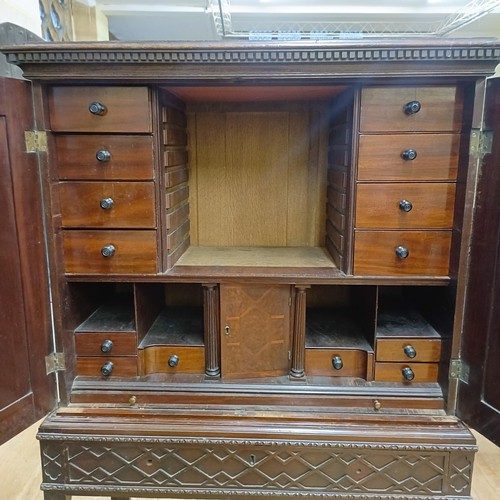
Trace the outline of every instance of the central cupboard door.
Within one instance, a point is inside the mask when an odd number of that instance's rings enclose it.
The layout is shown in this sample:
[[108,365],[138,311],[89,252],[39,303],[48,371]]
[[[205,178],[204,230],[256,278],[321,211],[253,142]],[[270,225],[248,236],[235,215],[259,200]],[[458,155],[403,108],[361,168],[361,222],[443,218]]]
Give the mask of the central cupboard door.
[[289,350],[291,326],[290,319],[291,289],[289,285],[244,285],[222,284],[220,288],[221,322],[221,357],[222,377],[227,378],[244,378],[286,375],[289,371]]

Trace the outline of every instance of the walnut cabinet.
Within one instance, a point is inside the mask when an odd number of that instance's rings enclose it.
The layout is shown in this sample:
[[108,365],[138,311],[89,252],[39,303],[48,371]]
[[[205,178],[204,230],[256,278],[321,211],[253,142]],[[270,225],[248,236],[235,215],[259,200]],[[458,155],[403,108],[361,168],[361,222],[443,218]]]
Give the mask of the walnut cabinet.
[[3,47],[4,51],[31,82],[36,131],[48,144],[30,153],[38,157],[54,337],[66,366],[48,377],[58,377],[61,403],[40,427],[44,497],[57,500],[68,495],[97,495],[117,497],[221,498],[468,499],[476,441],[459,417],[461,387],[469,382],[461,348],[471,327],[468,287],[479,209],[476,204],[485,159],[493,154],[492,136],[483,109],[497,93],[497,82],[489,77],[500,58],[500,45],[493,41],[397,41],[305,44],[57,44]]

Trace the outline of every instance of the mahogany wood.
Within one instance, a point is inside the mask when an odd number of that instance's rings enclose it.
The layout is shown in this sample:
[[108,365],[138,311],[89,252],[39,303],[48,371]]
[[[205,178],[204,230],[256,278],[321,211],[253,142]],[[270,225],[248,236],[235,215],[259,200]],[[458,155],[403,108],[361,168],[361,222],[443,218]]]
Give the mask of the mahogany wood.
[[[354,263],[354,274],[379,276],[396,275],[412,275],[431,276],[436,275],[447,276],[449,269],[449,256],[451,240],[451,231],[356,231],[355,236]],[[399,245],[408,249],[409,253],[408,258],[402,259],[397,256],[395,250]]]
[[[370,355],[367,351],[356,350],[352,349],[306,349],[305,354],[305,373],[309,376],[314,375],[336,377],[353,377],[366,379],[368,371],[368,359]],[[339,357],[342,361],[343,366],[339,369],[335,369],[332,362],[335,357]]]
[[[130,135],[66,135],[55,135],[55,140],[59,178],[63,180],[152,180],[154,176],[152,138],[148,136]],[[105,150],[110,152],[110,161],[102,162],[98,161],[96,157],[97,152]]]
[[[378,338],[376,342],[376,357],[377,361],[405,361],[414,363],[417,362],[437,362],[440,360],[441,346],[441,340],[435,339],[422,339],[414,338],[392,339],[385,338],[385,339]],[[410,358],[405,354],[404,349],[409,345],[415,349],[416,353],[415,357]]]
[[[119,333],[110,332],[104,333],[76,332],[75,335],[76,352],[78,356],[94,356],[107,357],[111,355],[136,355],[137,347],[137,339],[135,334]],[[112,348],[110,352],[106,353],[102,352],[101,345],[106,340],[112,341]]]
[[[63,239],[66,273],[89,273],[93,274],[104,273],[116,274],[127,273],[155,273],[157,269],[156,259],[157,255],[156,234],[153,230],[117,230],[113,231],[103,230],[98,231],[84,230],[64,230]],[[107,258],[102,256],[101,249],[111,243],[115,248],[115,254]]]
[[293,323],[293,328],[290,376],[296,379],[299,378],[303,378],[305,374],[305,346],[306,324],[306,306],[307,304],[306,287],[296,286],[295,289],[294,300]]
[[220,309],[219,290],[217,284],[203,284],[204,325],[205,363],[205,373],[209,376],[214,377],[220,375],[221,367],[220,340],[221,336],[220,325]]
[[[453,225],[455,194],[455,183],[428,183],[424,184],[406,183],[392,183],[378,184],[358,184],[357,189],[355,227],[359,228],[422,229],[451,229]],[[411,211],[406,212],[400,208],[400,201],[409,201],[412,205]]]
[[375,366],[375,381],[396,382],[405,382],[402,371],[405,367],[410,367],[414,374],[414,378],[411,382],[407,382],[409,384],[414,383],[437,382],[439,365],[436,363],[396,363],[398,362],[390,363],[376,361]]
[[[67,87],[55,86],[50,88],[49,97],[50,123],[52,131],[69,132],[85,132],[98,133],[103,132],[126,133],[147,133],[152,131],[151,114],[149,99],[149,91],[147,87]],[[94,102],[102,103],[107,109],[103,115],[94,115],[89,110],[89,105]]]
[[[139,351],[141,368],[140,375],[145,375],[155,373],[169,373],[174,374],[176,373],[201,374],[205,372],[205,353],[203,347],[165,346],[148,347]],[[169,360],[173,356],[178,356],[178,364],[175,366],[169,366]]]
[[76,359],[76,369],[78,375],[83,376],[101,377],[105,381],[107,377],[102,376],[101,369],[106,362],[113,362],[113,369],[110,377],[116,376],[117,377],[132,377],[137,375],[137,357],[135,356],[126,357],[120,356],[111,356],[105,357],[88,357],[78,356]]
[[[361,112],[360,129],[362,133],[370,132],[374,133],[381,132],[412,132],[417,131],[440,132],[461,132],[462,123],[463,97],[459,89],[452,87],[388,87],[382,88],[366,88],[361,91]],[[405,114],[404,105],[415,100],[421,103],[421,109],[416,114]]]
[[[72,181],[59,183],[59,194],[61,206],[62,227],[85,228],[152,228],[156,227],[154,184],[149,182],[78,182]],[[101,205],[101,200],[112,199],[112,207],[104,209]]]

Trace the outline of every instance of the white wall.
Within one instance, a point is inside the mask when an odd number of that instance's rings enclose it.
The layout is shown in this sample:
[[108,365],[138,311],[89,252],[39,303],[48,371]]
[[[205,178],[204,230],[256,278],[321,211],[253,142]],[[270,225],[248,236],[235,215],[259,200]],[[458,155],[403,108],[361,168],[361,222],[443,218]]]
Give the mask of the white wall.
[[23,27],[41,37],[41,21],[38,0],[0,0],[0,23],[9,22]]

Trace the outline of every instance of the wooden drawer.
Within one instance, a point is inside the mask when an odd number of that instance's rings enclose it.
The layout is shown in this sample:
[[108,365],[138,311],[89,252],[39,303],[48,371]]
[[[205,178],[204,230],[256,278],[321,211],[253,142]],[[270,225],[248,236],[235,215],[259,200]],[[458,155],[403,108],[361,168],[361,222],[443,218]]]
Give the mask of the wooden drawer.
[[57,135],[55,139],[59,178],[63,180],[150,180],[154,178],[153,152],[153,142],[151,136],[124,135],[125,136],[109,135]]
[[137,359],[135,356],[127,357],[111,357],[107,358],[99,357],[83,357],[77,357],[76,364],[77,375],[84,376],[96,376],[105,377],[101,370],[105,364],[109,362],[113,364],[111,374],[108,376],[117,376],[122,377],[133,376],[137,376]]
[[357,178],[362,181],[403,181],[422,180],[437,181],[456,181],[458,164],[460,140],[460,134],[391,134],[389,135],[360,135],[359,140],[358,173]]
[[[125,355],[136,355],[137,349],[137,342],[136,335],[132,333],[101,333],[77,332],[75,335],[75,344],[76,354],[82,356],[96,356],[105,357]],[[105,341],[112,341],[111,349],[107,352],[102,352],[101,347]]]
[[[204,347],[184,346],[155,346],[153,347],[148,347],[139,352],[140,362],[140,375],[145,375],[155,373],[182,373],[203,374],[205,371],[205,358]],[[173,357],[177,357],[177,363],[174,367],[169,365],[169,360],[174,361]]]
[[[117,230],[65,230],[63,234],[63,243],[66,273],[101,274],[133,274],[156,273],[157,269],[156,240],[157,240],[156,231],[148,230],[123,231]],[[103,248],[113,244],[115,250],[112,256],[104,257],[101,252]]]
[[[71,87],[56,86],[49,89],[49,108],[51,129],[55,131],[84,132],[146,133],[152,130],[150,105],[149,100],[149,91],[147,87],[85,87],[81,86]],[[93,103],[98,103],[104,106],[103,114],[93,114],[88,107]]]
[[[361,109],[360,132],[383,132],[440,131],[445,132],[460,131],[462,126],[462,116],[463,104],[461,92],[454,87],[386,87],[382,88],[366,88],[362,90],[361,99]],[[420,110],[412,114],[406,114],[405,105],[414,101],[420,102]]]
[[150,182],[61,182],[59,186],[60,203],[63,227],[126,228],[155,228],[155,199],[154,184]]
[[[354,274],[361,275],[386,276],[398,275],[447,276],[449,271],[449,259],[452,231],[355,231],[354,263]],[[396,254],[397,247],[405,247],[409,253],[407,257],[403,259]]]
[[[423,362],[438,362],[440,359],[441,345],[441,339],[435,339],[399,338],[389,339],[377,339],[376,344],[376,361]],[[415,352],[415,357],[410,357],[405,350],[409,345]]]
[[[377,361],[375,364],[375,381],[382,382],[399,382],[414,383],[437,382],[438,378],[438,363],[386,363]],[[405,368],[409,368],[413,374],[414,378],[411,380],[404,379],[403,372]]]
[[[423,229],[448,229],[452,227],[453,223],[455,195],[455,183],[393,183],[389,184],[357,184],[356,216],[356,228]],[[410,209],[406,212],[403,208]]]
[[[315,375],[320,376],[355,377],[367,379],[369,353],[361,350],[339,349],[306,349],[305,354],[305,371],[307,376]],[[334,368],[333,361],[336,358],[340,358],[342,363],[341,368]]]

